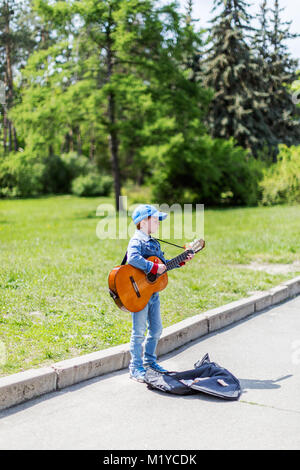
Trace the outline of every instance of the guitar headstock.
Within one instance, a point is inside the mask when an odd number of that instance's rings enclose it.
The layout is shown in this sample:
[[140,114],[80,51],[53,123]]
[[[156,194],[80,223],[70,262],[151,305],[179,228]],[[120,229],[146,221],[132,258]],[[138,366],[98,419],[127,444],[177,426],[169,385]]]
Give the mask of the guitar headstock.
[[184,246],[186,250],[191,250],[195,253],[199,252],[201,250],[205,247],[205,241],[202,239],[195,239],[195,240],[185,245]]

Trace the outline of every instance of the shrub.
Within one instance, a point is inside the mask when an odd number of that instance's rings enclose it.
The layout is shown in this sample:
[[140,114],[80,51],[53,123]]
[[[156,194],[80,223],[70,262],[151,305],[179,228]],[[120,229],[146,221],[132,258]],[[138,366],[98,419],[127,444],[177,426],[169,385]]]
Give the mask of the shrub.
[[214,139],[207,135],[203,135],[186,144],[184,140],[180,142],[178,138],[174,145],[165,146],[161,149],[155,149],[156,160],[153,159],[155,165],[152,180],[154,184],[153,194],[156,201],[161,202],[173,203],[178,201],[195,203],[199,202],[210,205],[255,205],[260,197],[260,189],[258,184],[263,175],[264,163],[256,160],[243,148],[234,144],[233,140]]
[[50,193],[54,194],[61,193],[66,193],[70,192],[70,185],[71,181],[68,169],[65,164],[61,157],[54,154],[51,154],[43,159],[44,167],[43,175],[42,177],[43,193]]
[[284,203],[300,203],[300,146],[294,146],[288,147],[283,144],[279,146],[279,153],[277,157],[277,162],[264,170],[264,175],[263,179],[260,183],[262,194],[261,203],[264,205],[270,205]]
[[0,165],[0,193],[1,197],[29,197],[38,195],[43,192],[43,176],[45,169],[45,164],[38,158],[29,152],[25,151],[23,152],[18,152],[12,153],[2,158]]
[[127,181],[125,185],[123,186],[122,191],[122,195],[126,196],[128,199],[129,204],[141,204],[145,202],[145,200],[148,201],[152,201],[151,187],[144,185],[139,186],[131,181]]
[[68,177],[70,181],[79,176],[79,175],[86,174],[89,170],[90,163],[87,157],[83,155],[78,155],[76,152],[72,151],[74,152],[65,153],[60,156],[60,158],[64,165],[68,173]]
[[89,161],[87,157],[78,155],[74,152],[58,156],[54,154],[41,157],[32,152],[26,150],[22,152],[11,153],[0,160],[0,197],[31,197],[47,193],[73,193],[80,196],[85,196],[108,195],[112,186],[112,179],[108,176],[104,176],[100,175],[95,164]]
[[103,176],[98,173],[87,173],[89,174],[79,176],[72,181],[72,193],[78,196],[84,196],[88,197],[95,196],[108,196],[112,188],[112,178],[107,175],[103,175]]

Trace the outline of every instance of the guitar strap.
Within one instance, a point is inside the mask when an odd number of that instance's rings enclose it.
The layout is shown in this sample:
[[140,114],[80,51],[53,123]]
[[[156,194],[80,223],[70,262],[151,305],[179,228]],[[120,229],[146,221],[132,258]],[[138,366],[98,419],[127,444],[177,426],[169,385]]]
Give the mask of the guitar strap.
[[183,249],[185,249],[185,247],[181,246],[178,245],[164,240],[159,239],[154,237],[149,237],[155,240],[163,242],[176,247]]
[[[150,236],[150,239],[152,239],[166,243],[182,249],[185,249],[185,247],[177,245],[173,243],[163,240],[153,237]],[[121,263],[121,265],[125,265],[127,261],[127,250],[125,254],[125,255]]]
[[127,260],[127,250],[125,254],[125,255],[121,263],[121,265],[125,265]]

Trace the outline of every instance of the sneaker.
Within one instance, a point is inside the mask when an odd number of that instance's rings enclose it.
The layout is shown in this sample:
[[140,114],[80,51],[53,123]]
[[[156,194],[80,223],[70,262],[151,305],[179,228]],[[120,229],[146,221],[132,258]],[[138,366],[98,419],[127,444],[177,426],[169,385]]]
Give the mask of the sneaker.
[[154,362],[150,364],[146,364],[145,366],[146,368],[150,368],[158,372],[162,373],[166,373],[169,371],[165,369],[155,362]]
[[143,367],[141,367],[134,369],[130,369],[130,378],[138,382],[144,382],[144,378],[146,371]]

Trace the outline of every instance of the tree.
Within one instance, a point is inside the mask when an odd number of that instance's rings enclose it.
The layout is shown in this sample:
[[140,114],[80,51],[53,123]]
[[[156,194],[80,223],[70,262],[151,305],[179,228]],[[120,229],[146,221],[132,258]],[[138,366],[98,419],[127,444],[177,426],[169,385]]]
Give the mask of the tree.
[[264,90],[263,79],[260,69],[260,63],[251,50],[249,43],[251,28],[250,23],[251,17],[247,11],[248,5],[244,0],[214,0],[214,11],[221,6],[221,12],[212,21],[212,26],[210,34],[210,47],[203,62],[203,68],[204,84],[214,89],[214,97],[211,104],[209,115],[209,123],[212,137],[233,138],[238,144],[245,148],[250,148],[254,155],[268,142],[272,139],[272,133],[265,120],[264,114],[267,107],[267,95]]
[[4,78],[6,93],[6,98],[4,106],[3,121],[3,151],[5,153],[18,150],[18,139],[15,126],[10,115],[10,111],[18,101],[19,97],[19,92],[16,87],[14,80],[17,75],[17,70],[24,67],[30,53],[34,48],[35,44],[30,25],[30,21],[26,21],[29,10],[29,1],[25,0],[21,3],[14,0],[5,0],[1,2],[0,11],[1,15],[0,52],[0,66],[1,74]]
[[2,33],[0,39],[1,43],[3,66],[5,90],[6,90],[6,101],[3,107],[4,111],[3,120],[3,145],[4,153],[7,153],[7,138],[8,140],[8,150],[11,151],[13,144],[16,151],[17,149],[17,139],[15,127],[8,117],[8,111],[13,105],[13,48],[14,36],[11,30],[12,15],[14,15],[14,11],[13,7],[15,7],[14,2],[6,0],[2,2],[1,9],[1,19]]
[[278,138],[272,130],[273,124],[273,109],[271,105],[271,101],[273,89],[272,84],[272,79],[270,69],[270,65],[269,54],[270,50],[269,35],[269,29],[267,0],[263,0],[259,7],[261,11],[256,15],[258,22],[258,26],[251,40],[251,45],[256,55],[259,66],[260,73],[263,78],[261,83],[262,89],[265,93],[264,101],[266,102],[267,106],[262,111],[266,123],[271,132],[266,143],[266,147],[268,158],[276,153],[276,151],[278,144]]
[[[109,158],[115,186],[115,203],[118,211],[122,181],[129,177],[141,183],[155,171],[156,161],[149,155],[155,146],[166,149],[170,141],[183,138],[186,143],[204,131],[203,120],[211,94],[193,80],[193,72],[188,62],[199,46],[201,39],[191,28],[184,25],[181,17],[173,4],[160,7],[156,0],[108,0],[101,2],[93,0],[48,3],[44,0],[37,0],[34,5],[42,23],[50,24],[48,43],[34,52],[22,74],[24,84],[21,103],[13,112],[27,147],[37,154],[74,150],[90,156],[105,171]],[[181,158],[184,166],[184,158],[176,153],[176,158]]]
[[9,152],[18,148],[18,140],[15,126],[9,114],[14,105],[18,100],[18,91],[15,87],[14,80],[17,69],[22,68],[35,44],[30,32],[30,25],[25,19],[28,11],[29,5],[27,0],[20,3],[13,0],[4,0],[0,6],[2,31],[0,35],[0,49],[1,65],[6,91],[6,101],[4,106],[3,123],[3,147],[4,153]]
[[292,58],[285,41],[298,37],[300,34],[294,34],[290,32],[291,21],[287,22],[282,22],[280,18],[280,12],[284,10],[279,8],[279,0],[274,0],[274,7],[272,10],[272,17],[270,20],[271,26],[268,32],[269,46],[269,52],[265,59],[268,63],[269,68],[270,86],[270,96],[269,105],[272,115],[272,131],[277,137],[279,143],[289,145],[299,144],[300,140],[300,135],[299,112],[295,104],[292,99],[292,95],[290,87],[297,78],[297,72],[298,60]]

